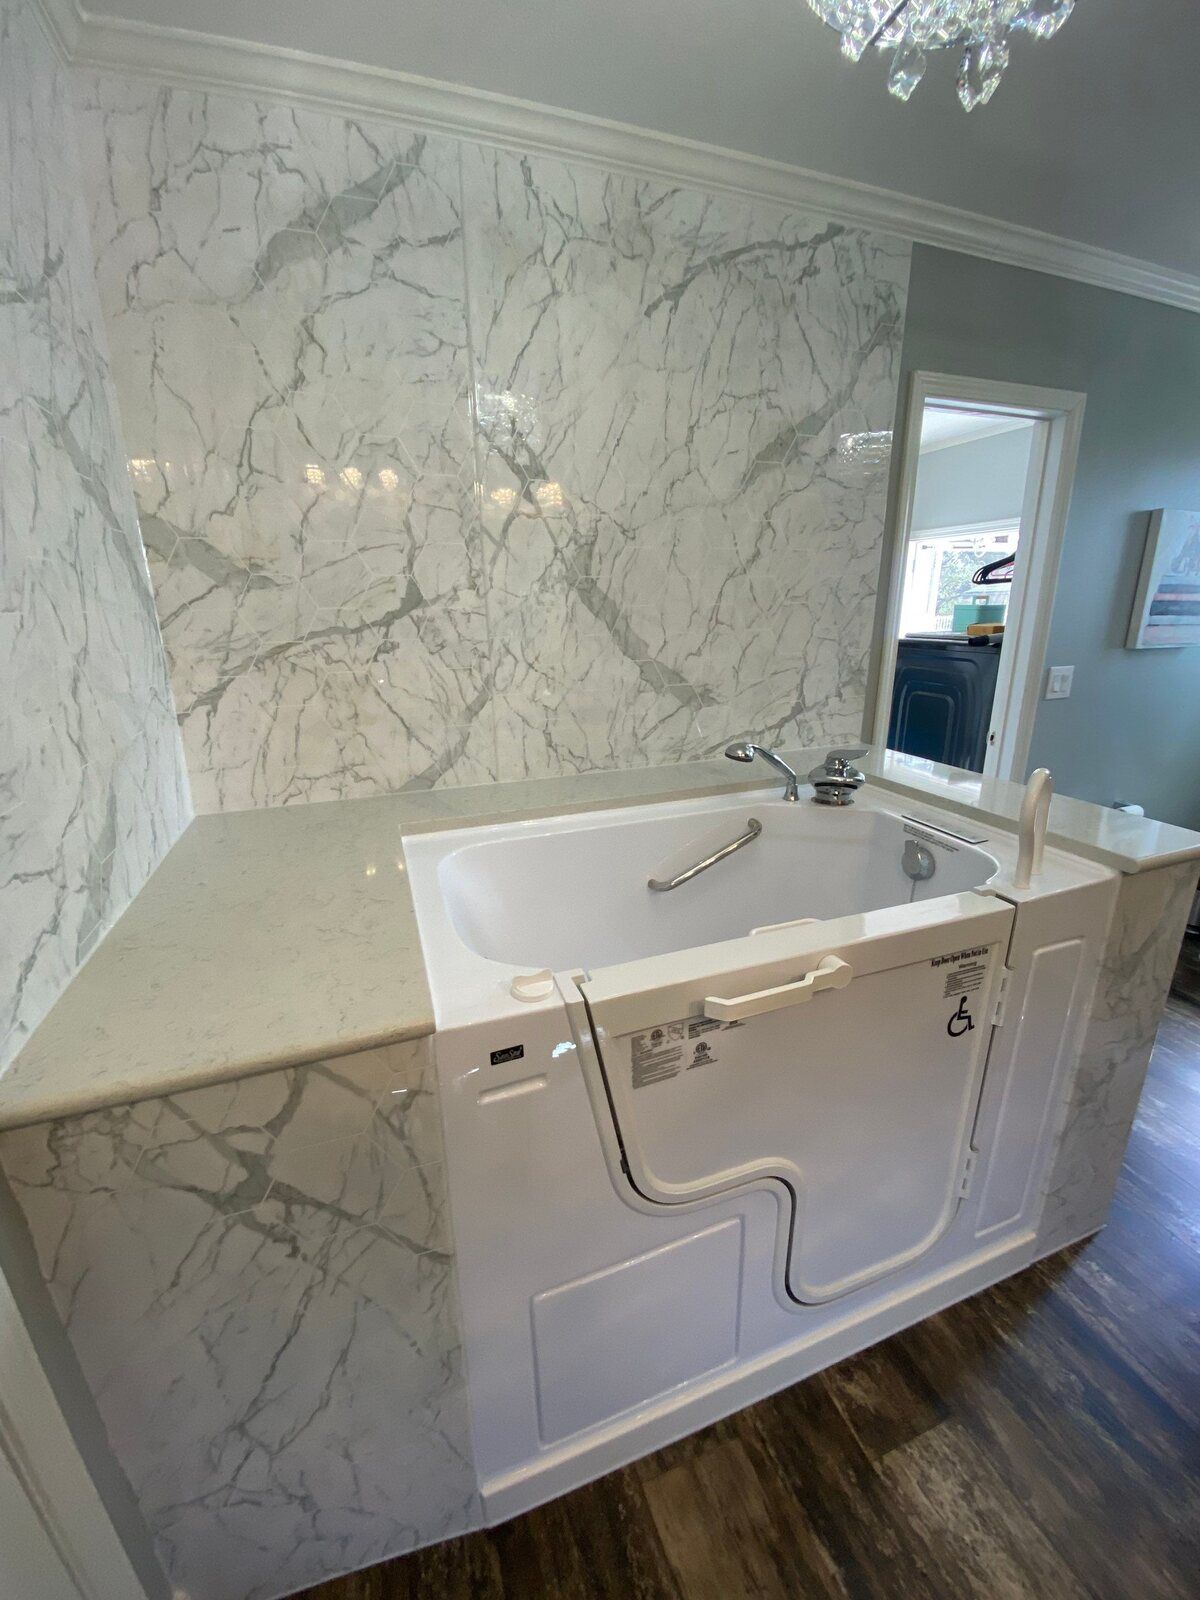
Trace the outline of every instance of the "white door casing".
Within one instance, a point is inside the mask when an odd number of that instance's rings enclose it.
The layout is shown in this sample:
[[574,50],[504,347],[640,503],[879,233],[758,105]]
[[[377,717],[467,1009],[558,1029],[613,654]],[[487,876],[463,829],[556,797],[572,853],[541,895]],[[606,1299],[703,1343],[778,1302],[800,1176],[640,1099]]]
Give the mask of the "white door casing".
[[911,374],[903,417],[895,516],[885,568],[883,630],[879,648],[873,721],[867,735],[873,744],[886,748],[896,663],[906,553],[912,524],[920,458],[921,424],[926,402],[945,402],[1035,421],[1021,520],[1020,555],[1017,561],[996,688],[984,771],[985,775],[1023,782],[1032,737],[1086,398],[1082,393],[921,371]]

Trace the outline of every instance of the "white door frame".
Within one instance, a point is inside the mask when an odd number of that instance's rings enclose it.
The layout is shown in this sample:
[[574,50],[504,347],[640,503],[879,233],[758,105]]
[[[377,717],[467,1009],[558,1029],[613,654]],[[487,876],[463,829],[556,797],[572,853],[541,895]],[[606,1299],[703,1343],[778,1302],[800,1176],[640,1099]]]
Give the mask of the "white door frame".
[[1082,393],[918,370],[910,375],[901,446],[895,519],[890,548],[884,622],[871,743],[886,748],[897,654],[898,632],[906,556],[914,508],[920,453],[921,422],[926,402],[946,402],[1039,422],[1034,434],[1021,517],[1021,557],[1016,565],[985,761],[985,775],[1024,781],[1040,690],[1049,628],[1082,426],[1086,396]]
[[0,1274],[0,1506],[4,1517],[0,1549],[0,1594],[35,1600],[147,1600],[146,1594],[84,1464],[6,1279]]

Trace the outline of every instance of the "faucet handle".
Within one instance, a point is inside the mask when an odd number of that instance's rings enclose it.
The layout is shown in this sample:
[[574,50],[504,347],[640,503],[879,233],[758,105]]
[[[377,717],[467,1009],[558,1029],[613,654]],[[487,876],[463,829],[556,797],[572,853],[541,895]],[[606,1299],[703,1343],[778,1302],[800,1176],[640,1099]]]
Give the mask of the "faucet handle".
[[853,799],[855,791],[865,783],[865,775],[851,762],[866,753],[866,747],[833,750],[827,753],[823,764],[813,768],[808,775],[808,782],[813,785],[818,803],[840,805],[849,804]]
[[815,768],[809,776],[809,782],[816,782],[819,775],[860,785],[865,781],[864,775],[852,765],[853,761],[867,753],[867,747],[852,747],[832,750],[828,752],[822,765]]

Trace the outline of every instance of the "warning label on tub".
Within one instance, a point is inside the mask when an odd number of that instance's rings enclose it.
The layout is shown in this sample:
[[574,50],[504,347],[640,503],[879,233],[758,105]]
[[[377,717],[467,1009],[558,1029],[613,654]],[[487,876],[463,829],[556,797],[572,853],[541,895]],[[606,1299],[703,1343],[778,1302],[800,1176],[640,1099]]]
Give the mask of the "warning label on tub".
[[632,1087],[636,1090],[674,1076],[682,1069],[686,1027],[686,1023],[676,1022],[631,1035],[631,1057]]
[[671,1022],[630,1036],[632,1088],[636,1090],[673,1077],[682,1071],[715,1064],[719,1059],[717,1041],[720,1034],[741,1023],[725,1023],[702,1017]]
[[958,853],[960,846],[941,836],[933,834],[929,830],[911,822],[905,822],[903,830],[905,834],[930,846],[951,853]]
[[948,968],[944,988],[944,998],[955,998],[973,993],[982,987],[986,977],[989,947],[974,947],[974,948],[935,958],[930,963],[934,969]]

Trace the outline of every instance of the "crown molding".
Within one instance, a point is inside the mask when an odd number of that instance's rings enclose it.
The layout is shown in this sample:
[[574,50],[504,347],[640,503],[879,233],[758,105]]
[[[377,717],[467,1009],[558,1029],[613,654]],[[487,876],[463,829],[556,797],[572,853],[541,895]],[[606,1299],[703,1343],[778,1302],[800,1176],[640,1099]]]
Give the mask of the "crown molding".
[[70,64],[75,57],[85,24],[83,11],[77,0],[32,0],[32,9],[56,54],[63,63]]
[[633,126],[378,67],[330,60],[302,52],[91,14],[73,0],[33,0],[49,14],[49,23],[73,64],[130,73],[177,86],[250,95],[338,113],[372,117],[507,148],[558,157],[636,176],[751,197],[935,246],[1200,312],[1200,277],[1009,222],[771,160]]

